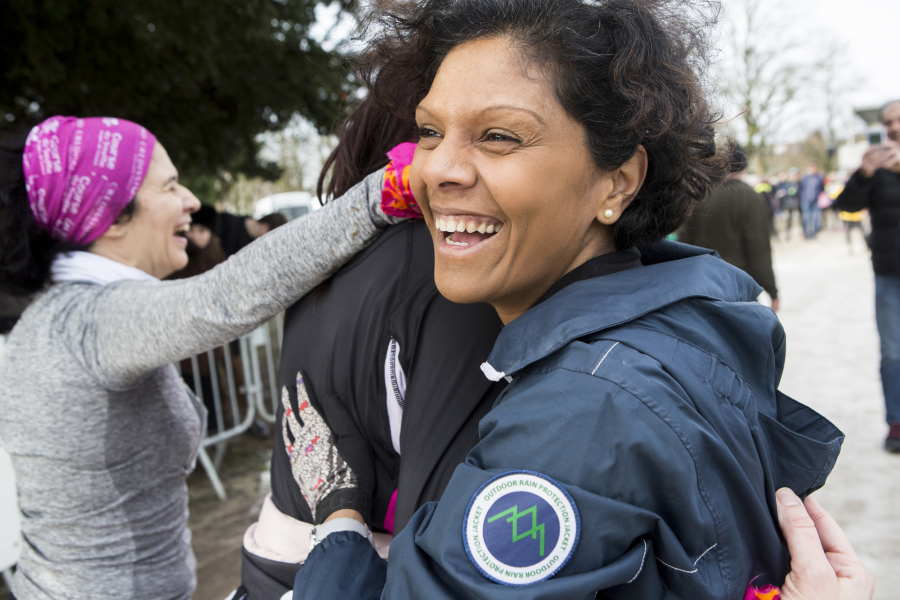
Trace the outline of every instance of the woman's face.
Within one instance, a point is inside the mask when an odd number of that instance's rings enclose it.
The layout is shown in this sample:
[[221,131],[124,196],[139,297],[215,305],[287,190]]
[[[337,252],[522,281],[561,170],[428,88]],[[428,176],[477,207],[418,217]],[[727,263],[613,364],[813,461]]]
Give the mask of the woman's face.
[[[490,302],[506,324],[522,314],[559,278],[589,259],[614,250],[610,229],[628,203],[622,191],[635,193],[643,179],[645,155],[636,186],[619,172],[604,173],[595,164],[587,148],[584,128],[566,113],[556,99],[543,70],[527,66],[502,37],[471,41],[454,48],[445,58],[428,93],[418,107],[416,115],[420,136],[410,175],[412,191],[420,203],[435,244],[435,280],[442,295],[459,303]],[[613,216],[603,214],[609,208]]]
[[212,232],[210,228],[204,225],[192,223],[187,234],[188,239],[196,246],[201,249],[206,249],[210,242],[212,237]]
[[178,173],[162,145],[156,142],[147,173],[136,195],[137,208],[132,218],[124,223],[111,226],[110,232],[120,239],[118,250],[125,262],[159,278],[163,278],[187,265],[188,259],[186,251],[187,239],[183,234],[189,230],[191,219],[190,215],[200,207],[198,199],[186,188],[178,183]]

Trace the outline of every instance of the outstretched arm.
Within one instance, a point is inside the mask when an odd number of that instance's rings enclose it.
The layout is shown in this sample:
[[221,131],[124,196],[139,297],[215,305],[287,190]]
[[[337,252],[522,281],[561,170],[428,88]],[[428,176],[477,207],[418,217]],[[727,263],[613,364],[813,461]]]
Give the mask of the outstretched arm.
[[65,342],[102,384],[115,389],[137,384],[141,375],[155,368],[226,342],[248,332],[307,293],[368,244],[389,221],[380,208],[384,174],[382,170],[370,175],[340,199],[261,238],[214,269],[197,277],[169,282],[122,282],[102,287],[69,310],[64,320],[75,319],[83,324],[76,327],[61,326]]

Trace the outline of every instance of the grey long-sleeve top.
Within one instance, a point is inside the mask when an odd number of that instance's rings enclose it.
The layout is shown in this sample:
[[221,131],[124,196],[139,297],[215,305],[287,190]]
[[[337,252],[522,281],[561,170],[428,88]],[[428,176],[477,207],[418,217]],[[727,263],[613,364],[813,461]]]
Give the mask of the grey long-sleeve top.
[[379,208],[384,171],[374,173],[339,200],[266,235],[214,269],[196,278],[167,282],[122,281],[103,286],[73,282],[54,285],[37,297],[9,335],[6,360],[0,365],[0,438],[11,456],[16,474],[24,543],[12,592],[20,600],[73,599],[108,600],[189,599],[195,590],[195,561],[191,550],[185,478],[202,435],[200,415],[171,363],[245,334],[315,287],[369,243],[388,221]]

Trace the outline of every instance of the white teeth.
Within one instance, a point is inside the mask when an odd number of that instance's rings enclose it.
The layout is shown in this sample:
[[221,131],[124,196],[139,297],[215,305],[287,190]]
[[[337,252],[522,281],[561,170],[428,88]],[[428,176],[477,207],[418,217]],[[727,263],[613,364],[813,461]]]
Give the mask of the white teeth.
[[448,238],[445,238],[445,242],[446,242],[451,245],[458,246],[468,246],[471,244],[460,242],[456,242],[452,240]]
[[465,232],[471,233],[478,232],[482,234],[490,234],[498,232],[502,229],[502,224],[490,224],[483,222],[473,221],[468,223],[462,220],[458,220],[451,217],[435,216],[435,226],[438,230],[446,233]]

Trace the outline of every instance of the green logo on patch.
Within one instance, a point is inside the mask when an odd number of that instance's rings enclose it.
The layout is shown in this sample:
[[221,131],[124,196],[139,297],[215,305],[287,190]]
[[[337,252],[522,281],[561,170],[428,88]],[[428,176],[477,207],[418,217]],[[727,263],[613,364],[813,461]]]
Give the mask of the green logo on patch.
[[[509,515],[505,521],[512,524],[512,542],[514,543],[529,537],[536,540],[539,533],[539,553],[541,557],[545,557],[545,550],[544,546],[545,538],[545,524],[537,525],[537,506],[535,505],[521,513],[518,512],[517,505],[489,518],[486,522],[491,523],[505,516]],[[518,523],[519,519],[527,516],[531,515],[531,528],[520,534],[518,532]]]

